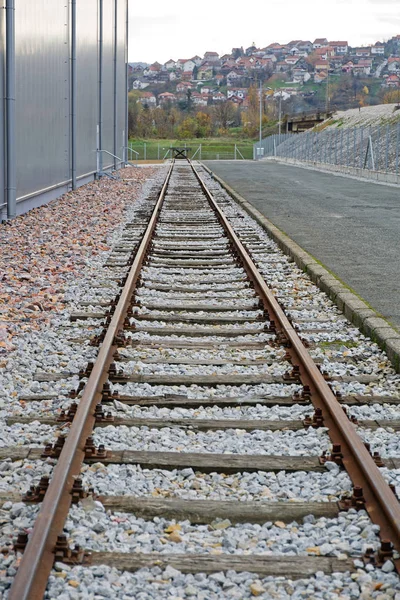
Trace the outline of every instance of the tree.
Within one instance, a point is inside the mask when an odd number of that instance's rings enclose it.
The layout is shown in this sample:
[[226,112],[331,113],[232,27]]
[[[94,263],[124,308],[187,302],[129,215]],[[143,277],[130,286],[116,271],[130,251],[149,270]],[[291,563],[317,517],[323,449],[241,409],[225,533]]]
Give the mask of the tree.
[[236,113],[235,105],[230,101],[224,101],[214,105],[212,109],[212,118],[215,125],[217,129],[221,129],[226,130],[231,122],[235,119]]
[[179,139],[188,139],[196,137],[197,125],[197,121],[191,117],[186,117],[182,122],[177,128],[177,134]]
[[386,92],[383,97],[383,103],[386,104],[390,104],[395,103],[400,104],[400,88],[396,88],[398,89],[391,90]]
[[197,126],[196,137],[202,138],[209,137],[211,133],[212,127],[212,123],[210,115],[204,112],[199,111],[196,115]]

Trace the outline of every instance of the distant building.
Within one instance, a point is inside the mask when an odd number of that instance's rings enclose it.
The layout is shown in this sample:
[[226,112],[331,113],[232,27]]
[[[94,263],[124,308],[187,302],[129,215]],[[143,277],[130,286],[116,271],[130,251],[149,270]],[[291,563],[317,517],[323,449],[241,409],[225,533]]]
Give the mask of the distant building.
[[156,106],[156,98],[153,93],[149,92],[143,92],[141,96],[138,100],[142,105],[155,106]]
[[379,55],[383,56],[385,53],[385,44],[384,44],[380,42],[376,42],[371,48],[371,54],[374,55]]
[[206,52],[204,55],[204,61],[211,62],[218,62],[219,60],[219,54],[216,52]]
[[164,92],[160,94],[159,93],[158,98],[159,104],[161,105],[169,103],[176,103],[177,99],[174,93]]
[[316,38],[313,44],[313,48],[316,49],[328,46],[328,42],[327,38]]
[[331,41],[333,42],[329,42],[329,46],[333,48],[335,52],[336,55],[343,55],[347,54],[349,49],[348,42],[346,41]]

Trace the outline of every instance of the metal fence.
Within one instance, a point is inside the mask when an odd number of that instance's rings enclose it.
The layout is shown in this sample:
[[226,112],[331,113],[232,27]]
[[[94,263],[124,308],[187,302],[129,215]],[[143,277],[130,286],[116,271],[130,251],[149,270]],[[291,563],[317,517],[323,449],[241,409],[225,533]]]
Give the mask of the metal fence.
[[[212,146],[213,145],[194,144],[181,142],[174,145],[187,149],[187,153],[189,158],[197,160],[244,160],[253,158],[253,152],[251,147],[238,144],[228,145],[224,144]],[[130,142],[128,148],[129,159],[134,161],[141,160],[164,160],[172,157],[172,145],[168,144],[149,142]]]
[[399,174],[400,146],[400,123],[396,124],[378,125],[364,127],[348,128],[330,128],[320,132],[311,131],[300,134],[287,134],[279,136],[272,136],[262,141],[261,153],[258,149],[260,144],[256,144],[254,150],[255,158],[273,156],[306,162],[327,164],[368,170],[377,172]]

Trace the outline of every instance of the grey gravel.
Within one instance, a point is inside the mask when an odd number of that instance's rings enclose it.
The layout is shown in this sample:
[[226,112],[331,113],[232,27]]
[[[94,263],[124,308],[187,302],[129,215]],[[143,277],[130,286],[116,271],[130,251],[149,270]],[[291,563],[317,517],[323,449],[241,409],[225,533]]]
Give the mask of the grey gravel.
[[[173,498],[273,502],[281,501],[322,502],[338,500],[345,493],[352,489],[352,484],[346,472],[333,463],[327,463],[327,471],[322,473],[301,471],[288,473],[281,471],[277,473],[267,472],[225,474],[219,473],[202,473],[189,468],[180,470],[144,469],[137,465],[104,465],[99,462],[92,465],[84,465],[82,471],[83,484],[88,488],[93,487],[96,493],[104,495],[120,495],[149,496],[157,498]],[[397,484],[400,485],[400,469],[397,476]]]
[[[145,569],[132,573],[123,572],[104,566],[87,568],[79,567],[69,568],[60,563],[51,576],[45,598],[49,600],[91,600],[109,598],[124,600],[131,598],[137,600],[153,600],[157,598],[174,600],[192,598],[199,600],[218,600],[228,598],[239,600],[254,598],[250,587],[256,585],[265,591],[259,597],[265,600],[352,600],[356,598],[363,600],[400,600],[399,585],[398,578],[391,573],[387,574],[378,568],[368,573],[360,567],[354,574],[346,573],[338,573],[328,576],[319,571],[316,576],[305,579],[293,580],[282,577],[270,577],[259,579],[253,574],[230,571],[211,575],[201,574],[183,574],[172,567]],[[77,589],[68,582],[81,582]]]
[[123,426],[115,427],[111,425],[103,428],[96,428],[93,437],[96,444],[103,444],[108,448],[116,450],[129,449],[134,450],[214,453],[235,454],[261,454],[295,456],[319,455],[331,445],[325,428],[291,431],[264,431],[256,430],[250,433],[237,429],[230,429],[222,431],[216,431],[196,432],[174,428],[153,429],[146,427],[129,427]]

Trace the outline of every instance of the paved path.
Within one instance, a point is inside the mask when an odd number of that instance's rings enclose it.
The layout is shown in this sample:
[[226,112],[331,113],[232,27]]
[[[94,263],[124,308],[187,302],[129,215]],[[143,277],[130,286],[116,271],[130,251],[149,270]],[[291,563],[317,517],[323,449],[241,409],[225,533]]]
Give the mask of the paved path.
[[400,330],[400,189],[276,163],[244,161],[206,161],[207,166],[218,175],[303,248],[309,252]]

